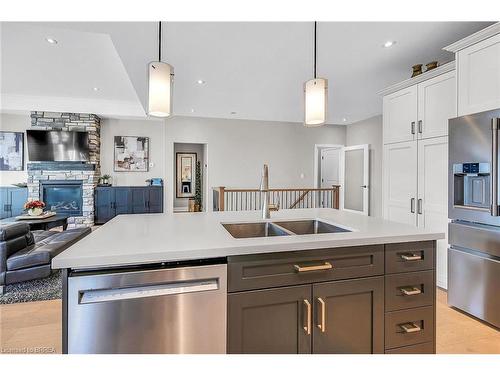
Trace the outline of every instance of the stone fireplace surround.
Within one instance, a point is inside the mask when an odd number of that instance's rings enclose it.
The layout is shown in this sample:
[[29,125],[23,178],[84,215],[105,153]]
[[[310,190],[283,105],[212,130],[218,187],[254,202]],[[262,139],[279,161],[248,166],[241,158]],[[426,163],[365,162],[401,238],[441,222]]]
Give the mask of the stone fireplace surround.
[[87,131],[89,135],[90,163],[72,162],[29,162],[27,166],[28,178],[28,200],[41,199],[41,182],[48,180],[64,181],[69,180],[77,180],[82,182],[82,215],[68,218],[68,228],[85,227],[92,226],[94,222],[94,190],[100,175],[100,118],[93,114],[65,113],[36,111],[31,113],[31,125],[33,129],[76,131]]

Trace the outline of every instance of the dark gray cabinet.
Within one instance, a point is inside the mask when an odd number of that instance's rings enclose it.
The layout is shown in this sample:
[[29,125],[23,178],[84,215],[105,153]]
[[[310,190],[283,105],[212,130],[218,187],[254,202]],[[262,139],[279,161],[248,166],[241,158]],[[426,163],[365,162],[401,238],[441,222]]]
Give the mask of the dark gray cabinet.
[[335,354],[367,354],[384,352],[384,277],[377,277],[355,280],[339,281],[234,293],[228,295],[228,352],[235,354],[287,354],[300,353]]
[[137,187],[133,186],[129,187],[123,187],[97,187],[95,191],[95,220],[96,224],[103,224],[118,215],[123,214],[158,213],[163,212],[163,187],[159,186],[155,186]]
[[424,241],[383,245],[358,246],[341,248],[231,256],[227,258],[228,272],[228,322],[227,347],[229,353],[289,353],[350,354],[389,353],[435,353],[435,241]]
[[310,335],[305,328],[312,317],[312,312],[310,304],[311,298],[311,285],[306,286],[286,287],[246,292],[235,293],[228,295],[228,353],[237,354],[244,353],[248,354],[269,353],[276,354],[311,353],[311,342]]
[[0,187],[0,219],[16,216],[23,214],[24,208],[24,204],[28,198],[28,192],[27,188],[11,187]]
[[326,354],[361,354],[384,353],[384,277],[377,277],[342,281],[328,282],[313,285],[313,298],[315,314],[312,349],[313,353]]

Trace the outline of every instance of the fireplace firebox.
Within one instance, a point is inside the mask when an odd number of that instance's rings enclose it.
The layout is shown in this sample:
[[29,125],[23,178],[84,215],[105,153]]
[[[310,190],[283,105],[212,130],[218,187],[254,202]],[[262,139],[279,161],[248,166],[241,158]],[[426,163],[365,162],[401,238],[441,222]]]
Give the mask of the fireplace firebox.
[[46,205],[46,209],[71,216],[81,216],[83,212],[82,210],[83,200],[83,181],[79,180],[48,180],[46,181],[40,181],[40,187],[41,199]]

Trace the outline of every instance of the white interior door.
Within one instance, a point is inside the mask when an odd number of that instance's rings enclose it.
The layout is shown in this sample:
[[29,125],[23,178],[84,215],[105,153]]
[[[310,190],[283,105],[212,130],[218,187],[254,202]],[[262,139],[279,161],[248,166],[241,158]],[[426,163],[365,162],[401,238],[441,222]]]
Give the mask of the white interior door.
[[341,147],[335,148],[327,148],[321,150],[321,188],[330,188],[334,185],[340,185],[340,157]]
[[367,143],[362,145],[350,146],[342,148],[341,155],[341,170],[340,209],[367,215],[369,214],[369,148]]

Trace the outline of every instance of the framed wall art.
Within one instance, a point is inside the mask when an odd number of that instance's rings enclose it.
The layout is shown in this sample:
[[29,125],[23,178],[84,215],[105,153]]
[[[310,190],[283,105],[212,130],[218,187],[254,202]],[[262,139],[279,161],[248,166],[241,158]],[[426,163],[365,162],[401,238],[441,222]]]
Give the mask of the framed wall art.
[[195,193],[195,172],[197,157],[197,153],[176,153],[176,198],[189,198],[194,197]]
[[0,171],[20,171],[24,170],[24,133],[20,132],[16,132],[0,131]]
[[114,172],[147,172],[149,169],[149,137],[125,136],[114,136]]

